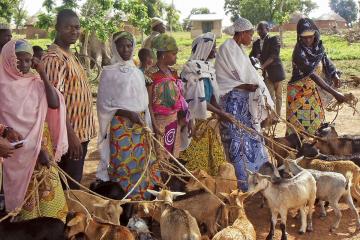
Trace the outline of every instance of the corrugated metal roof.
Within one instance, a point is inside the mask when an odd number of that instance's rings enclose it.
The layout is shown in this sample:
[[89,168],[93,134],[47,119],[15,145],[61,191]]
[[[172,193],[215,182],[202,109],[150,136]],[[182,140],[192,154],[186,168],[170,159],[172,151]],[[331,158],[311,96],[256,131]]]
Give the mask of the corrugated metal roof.
[[215,14],[195,14],[197,15],[192,15],[190,18],[191,21],[207,21],[222,20],[223,18],[222,16]]

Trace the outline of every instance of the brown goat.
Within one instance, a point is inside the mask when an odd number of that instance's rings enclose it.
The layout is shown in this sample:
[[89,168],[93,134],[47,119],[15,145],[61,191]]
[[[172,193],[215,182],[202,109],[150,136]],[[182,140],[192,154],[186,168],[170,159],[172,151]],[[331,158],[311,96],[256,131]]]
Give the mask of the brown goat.
[[88,219],[84,213],[80,212],[72,213],[71,219],[66,219],[68,220],[66,225],[67,229],[67,234],[69,239],[73,238],[76,235],[83,232],[87,239],[108,240],[106,239],[117,240],[135,240],[134,236],[129,229],[123,226],[120,226],[109,224],[100,223],[93,219]]

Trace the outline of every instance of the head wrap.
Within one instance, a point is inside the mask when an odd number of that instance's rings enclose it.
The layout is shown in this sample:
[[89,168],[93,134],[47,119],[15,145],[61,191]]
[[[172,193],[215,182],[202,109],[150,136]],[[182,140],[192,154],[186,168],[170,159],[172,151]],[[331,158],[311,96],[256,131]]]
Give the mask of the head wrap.
[[[111,45],[112,58],[111,61],[112,64],[119,63],[122,65],[135,66],[135,64],[133,60],[134,52],[135,52],[136,40],[134,36],[130,33],[125,31],[121,31],[114,34],[113,35]],[[126,61],[124,61],[120,55],[117,50],[116,43],[117,39],[118,40],[122,38],[124,38],[128,40],[132,43],[133,46],[132,53],[130,60]]]
[[241,18],[240,16],[233,24],[233,25],[225,29],[224,32],[225,33],[229,35],[233,35],[237,32],[242,32],[254,29],[254,27],[251,22],[247,19],[245,18]]
[[153,39],[152,44],[152,48],[159,52],[174,51],[178,51],[178,47],[175,38],[166,34],[161,34],[159,35]]
[[210,96],[215,96],[216,100],[218,100],[218,88],[216,78],[215,69],[213,63],[207,60],[216,40],[215,34],[211,33],[205,33],[196,38],[193,42],[192,47],[192,54],[190,58],[184,66],[182,71],[180,75],[184,83],[184,96],[189,105],[190,117],[192,119],[204,119],[208,118],[206,97],[204,81],[209,81],[206,83],[210,83],[212,88],[212,95]]
[[165,26],[165,21],[159,18],[155,17],[151,19],[151,28],[153,28],[160,24],[164,24]]
[[212,50],[216,40],[216,37],[214,33],[209,32],[199,36],[193,41],[192,46],[192,54],[190,58],[190,60],[200,60],[205,61],[207,60],[209,55]]
[[[320,38],[320,34],[319,30],[315,24],[311,19],[307,18],[303,18],[298,21],[297,27],[297,43],[294,49],[293,56],[293,73],[291,81],[297,81],[306,77],[313,73],[317,66],[322,61],[325,71],[327,78],[331,79],[334,74],[336,73],[336,69],[325,53],[325,49]],[[313,33],[314,37],[314,41],[313,46],[309,47],[305,45],[301,39],[302,34],[308,35],[309,33]]]
[[17,40],[15,43],[15,53],[22,52],[26,52],[32,55],[34,54],[32,46],[25,40],[21,39],[22,40]]
[[10,25],[7,23],[0,23],[0,30],[10,29]]

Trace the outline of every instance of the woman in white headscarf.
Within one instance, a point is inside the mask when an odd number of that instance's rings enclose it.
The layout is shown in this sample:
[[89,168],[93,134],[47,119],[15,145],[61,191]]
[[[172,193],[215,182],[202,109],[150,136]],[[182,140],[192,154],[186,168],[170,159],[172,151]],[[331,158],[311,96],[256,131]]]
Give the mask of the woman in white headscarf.
[[[133,58],[136,42],[133,35],[127,32],[123,31],[114,34],[112,42],[112,65],[104,67],[100,80],[97,102],[97,107],[99,123],[99,146],[101,157],[97,172],[97,178],[104,181],[111,181],[118,182],[126,193],[130,191],[139,179],[144,169],[149,154],[149,147],[145,138],[144,127],[151,127],[151,121],[148,106],[148,96],[143,73],[134,65]],[[155,182],[159,180],[154,171],[150,168],[149,170],[150,174],[146,174],[142,182],[132,193],[130,197],[134,199],[141,199],[148,198],[147,189],[153,189]]]
[[[274,104],[261,76],[260,76],[252,65],[248,56],[245,51],[244,46],[251,44],[254,28],[250,21],[240,17],[229,30],[234,37],[227,40],[220,46],[215,65],[220,97],[220,103],[225,111],[232,114],[235,118],[243,124],[260,132],[261,130],[261,123],[268,118],[267,102],[272,109]],[[222,122],[220,127],[221,131],[221,136],[225,151],[230,162],[234,165],[237,177],[239,181],[239,186],[243,191],[247,191],[247,174],[246,169],[257,172],[262,164],[269,160],[265,150],[262,139],[255,135],[252,135],[230,123],[226,122]]]
[[[181,153],[180,158],[187,160],[189,168],[194,169],[200,167],[213,173],[215,173],[217,166],[226,161],[219,134],[218,120],[210,118],[208,111],[213,113],[223,120],[231,120],[231,115],[223,111],[218,104],[218,88],[216,80],[215,69],[212,61],[215,57],[216,53],[216,38],[215,34],[209,32],[201,35],[194,40],[192,44],[192,53],[190,58],[184,66],[180,76],[184,84],[184,95],[189,107],[191,121],[196,121],[192,142],[185,135],[183,141],[188,143],[183,147],[187,149]],[[204,161],[208,158],[208,162]]]

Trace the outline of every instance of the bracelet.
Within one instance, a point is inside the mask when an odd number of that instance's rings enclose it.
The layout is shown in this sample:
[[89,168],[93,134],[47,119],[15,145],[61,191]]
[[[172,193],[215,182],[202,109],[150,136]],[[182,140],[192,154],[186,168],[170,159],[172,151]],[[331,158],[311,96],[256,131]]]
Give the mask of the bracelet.
[[7,138],[8,134],[10,130],[14,130],[10,127],[6,127],[3,131],[2,137],[5,138]]

